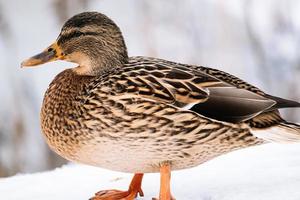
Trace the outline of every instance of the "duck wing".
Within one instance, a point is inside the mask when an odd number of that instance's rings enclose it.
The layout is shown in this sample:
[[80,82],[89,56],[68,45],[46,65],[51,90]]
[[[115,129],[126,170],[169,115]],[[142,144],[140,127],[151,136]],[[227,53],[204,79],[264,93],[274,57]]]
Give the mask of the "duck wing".
[[299,103],[283,99],[266,94],[259,89],[232,75],[215,69],[199,66],[181,64],[160,59],[144,57],[131,57],[129,63],[119,69],[119,72],[110,77],[111,84],[113,84],[115,93],[123,93],[141,96],[144,98],[151,99],[162,103],[171,104],[177,107],[195,112],[206,117],[222,121],[236,123],[249,120],[265,112],[271,112],[283,107],[300,107]]

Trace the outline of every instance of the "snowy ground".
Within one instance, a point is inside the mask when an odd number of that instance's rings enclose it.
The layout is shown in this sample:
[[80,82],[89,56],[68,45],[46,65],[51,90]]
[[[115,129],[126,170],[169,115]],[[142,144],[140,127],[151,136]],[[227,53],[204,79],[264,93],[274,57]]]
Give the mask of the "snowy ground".
[[[195,168],[172,173],[172,190],[177,200],[267,200],[300,200],[300,144],[288,145],[269,144],[237,151],[213,160]],[[101,189],[109,189],[113,188],[122,189],[126,189],[131,178],[132,174],[124,174],[87,166],[77,165],[70,164],[61,168],[48,172],[20,175],[8,178],[0,179],[0,191],[1,199],[6,200],[66,200],[70,199],[75,200],[86,200],[93,195],[93,193]],[[144,179],[143,186],[145,197],[140,199],[149,199],[158,195],[159,187],[159,174],[147,174]]]

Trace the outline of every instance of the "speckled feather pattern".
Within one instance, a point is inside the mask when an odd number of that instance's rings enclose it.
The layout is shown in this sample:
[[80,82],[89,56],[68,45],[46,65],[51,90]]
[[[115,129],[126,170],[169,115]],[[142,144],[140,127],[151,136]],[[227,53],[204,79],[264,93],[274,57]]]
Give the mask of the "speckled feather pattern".
[[[250,133],[250,126],[257,124],[267,124],[262,116],[262,120],[233,123],[224,122],[209,118],[185,108],[186,105],[205,102],[209,95],[209,87],[232,85],[260,94],[265,94],[258,89],[226,73],[213,69],[196,66],[184,65],[159,59],[143,57],[131,57],[128,63],[120,67],[113,68],[98,76],[88,76],[78,75],[71,69],[66,70],[59,74],[51,83],[45,95],[41,113],[42,130],[50,147],[60,155],[70,160],[119,171],[137,173],[158,172],[160,163],[165,162],[170,162],[173,170],[193,167],[222,154],[238,149],[263,143],[261,139],[257,138]],[[276,120],[277,112],[272,112],[271,118]]]

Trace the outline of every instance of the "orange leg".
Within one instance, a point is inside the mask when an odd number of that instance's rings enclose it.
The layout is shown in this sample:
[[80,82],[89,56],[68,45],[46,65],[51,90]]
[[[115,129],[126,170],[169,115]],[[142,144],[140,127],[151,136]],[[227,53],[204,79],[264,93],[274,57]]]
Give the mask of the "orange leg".
[[[172,197],[170,190],[170,186],[171,172],[171,168],[169,163],[163,163],[162,165],[161,163],[160,170],[161,177],[160,180],[160,191],[159,200],[174,200],[176,199]],[[153,200],[158,200],[155,198],[153,198]]]
[[107,190],[101,191],[96,193],[95,196],[90,199],[91,200],[133,200],[137,197],[138,193],[140,196],[144,196],[141,186],[142,182],[143,174],[135,174],[130,184],[128,191],[112,190]]

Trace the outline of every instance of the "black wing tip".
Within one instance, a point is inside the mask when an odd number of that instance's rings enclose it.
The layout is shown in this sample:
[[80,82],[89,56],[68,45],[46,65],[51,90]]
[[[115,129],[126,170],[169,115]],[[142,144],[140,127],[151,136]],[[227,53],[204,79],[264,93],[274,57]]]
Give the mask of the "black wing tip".
[[273,100],[276,101],[276,104],[272,107],[277,108],[287,108],[296,107],[300,107],[300,103],[296,101],[286,99],[270,95],[266,94],[265,97]]

